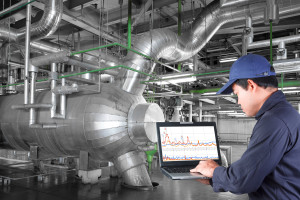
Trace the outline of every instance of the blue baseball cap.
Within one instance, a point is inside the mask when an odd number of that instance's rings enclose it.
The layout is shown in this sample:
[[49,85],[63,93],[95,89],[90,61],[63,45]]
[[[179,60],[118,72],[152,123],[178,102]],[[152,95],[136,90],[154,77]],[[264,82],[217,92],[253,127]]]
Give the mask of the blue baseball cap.
[[264,57],[259,55],[253,54],[249,54],[239,58],[237,61],[235,61],[230,70],[229,79],[229,81],[216,93],[219,94],[229,94],[233,92],[232,88],[232,84],[235,82],[239,79],[247,79],[271,76],[275,76],[277,74],[273,71],[271,71],[271,66],[267,59]]

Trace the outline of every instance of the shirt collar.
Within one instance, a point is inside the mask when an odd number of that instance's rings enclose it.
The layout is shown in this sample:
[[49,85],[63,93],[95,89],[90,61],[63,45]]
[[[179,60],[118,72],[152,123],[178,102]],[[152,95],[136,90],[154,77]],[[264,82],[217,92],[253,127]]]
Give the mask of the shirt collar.
[[272,108],[277,104],[282,101],[285,101],[285,97],[283,93],[284,92],[277,90],[279,91],[274,92],[264,103],[263,105],[258,112],[255,117],[256,120],[258,120],[264,113]]

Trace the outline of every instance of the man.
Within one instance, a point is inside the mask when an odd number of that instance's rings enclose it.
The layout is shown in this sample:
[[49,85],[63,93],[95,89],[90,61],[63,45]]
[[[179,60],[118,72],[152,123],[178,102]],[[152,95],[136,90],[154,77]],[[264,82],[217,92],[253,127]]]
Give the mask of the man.
[[191,170],[191,172],[199,172],[211,178],[209,182],[199,181],[206,184],[211,184],[215,192],[229,191],[237,194],[248,193],[250,199],[258,199],[262,200],[271,199],[300,199],[300,115],[286,100],[283,93],[278,90],[278,84],[274,70],[266,59],[260,55],[249,54],[238,59],[232,66],[230,70],[229,82],[220,89],[217,94],[224,94],[235,93],[238,97],[238,103],[247,116],[254,116],[257,121],[255,126],[247,149],[240,159],[227,168],[220,166],[212,160],[201,161],[197,167]]

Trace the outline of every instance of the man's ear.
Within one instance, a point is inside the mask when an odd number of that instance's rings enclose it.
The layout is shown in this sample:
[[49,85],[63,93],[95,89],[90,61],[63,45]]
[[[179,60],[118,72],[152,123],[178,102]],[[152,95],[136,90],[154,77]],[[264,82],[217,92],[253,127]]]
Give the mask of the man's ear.
[[249,79],[247,80],[248,84],[248,91],[250,89],[252,91],[257,91],[255,90],[259,87],[258,86],[253,80]]

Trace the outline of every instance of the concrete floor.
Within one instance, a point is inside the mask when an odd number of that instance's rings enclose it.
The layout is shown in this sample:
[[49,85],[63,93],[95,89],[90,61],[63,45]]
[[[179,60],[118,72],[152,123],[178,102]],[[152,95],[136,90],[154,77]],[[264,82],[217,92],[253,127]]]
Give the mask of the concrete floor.
[[[107,200],[146,200],[150,199],[165,200],[189,200],[196,199],[241,200],[249,199],[247,195],[235,195],[228,192],[226,193],[214,193],[211,186],[204,185],[194,180],[180,180],[174,181],[169,179],[163,175],[158,168],[154,168],[151,177],[152,181],[159,183],[159,186],[150,191],[137,191],[132,189],[126,188],[121,185],[121,180],[117,178],[113,178],[102,180],[97,184],[93,185],[85,185],[75,178],[75,172],[73,171],[45,176],[42,181],[38,181],[38,177],[34,177],[26,179],[16,180],[12,181],[10,185],[6,185],[0,184],[0,200],[9,200],[20,199],[25,200],[29,199],[42,200],[92,200],[96,199]],[[30,176],[34,174],[30,171],[26,171],[12,168],[11,166],[7,166],[7,164],[11,164],[11,162],[0,160],[0,175],[4,176],[5,175],[10,177],[15,176]],[[233,161],[237,160],[246,149],[246,145],[234,144],[228,144],[233,147],[232,154],[233,152],[232,159]]]

